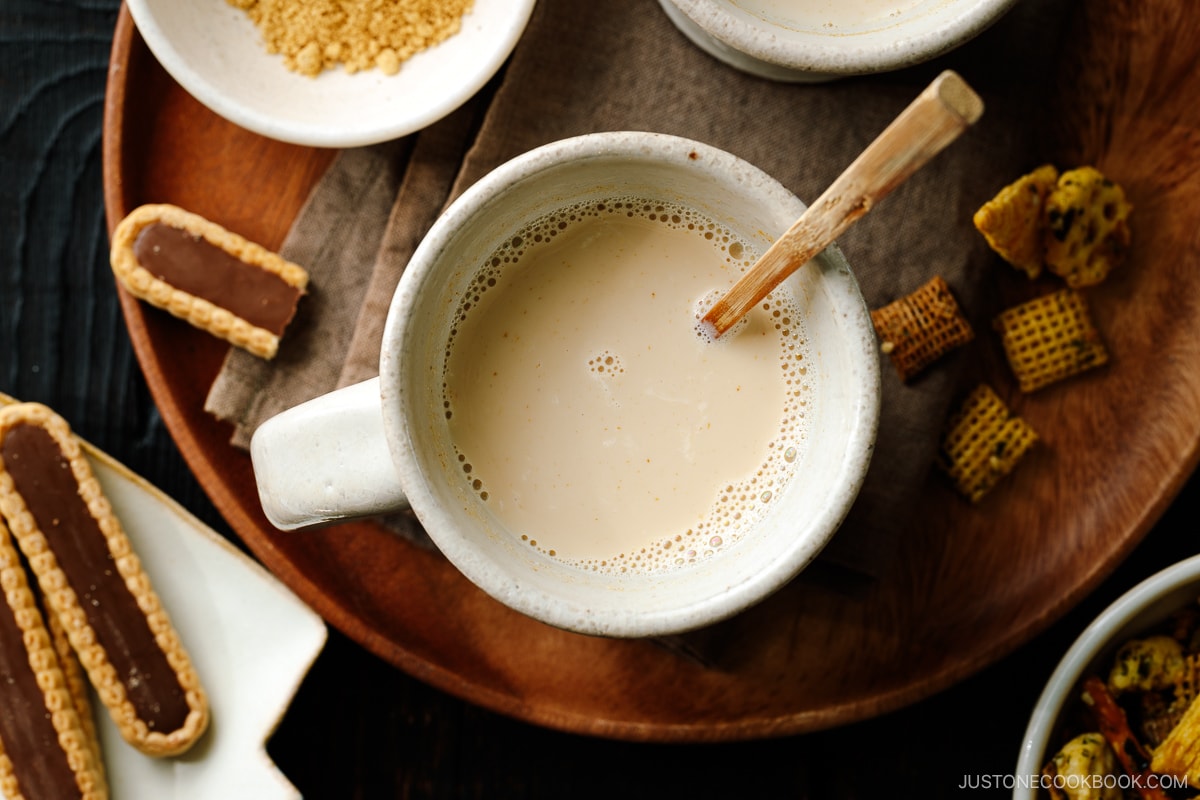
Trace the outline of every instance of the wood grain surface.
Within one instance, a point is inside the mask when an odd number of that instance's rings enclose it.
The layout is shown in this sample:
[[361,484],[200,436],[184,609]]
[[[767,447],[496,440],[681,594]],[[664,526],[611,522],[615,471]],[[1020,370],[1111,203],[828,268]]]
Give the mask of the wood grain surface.
[[[185,458],[226,520],[259,558],[339,629],[397,667],[471,701],[552,728],[633,740],[704,741],[770,736],[818,729],[875,715],[918,700],[980,669],[1038,632],[1099,583],[1143,536],[1194,467],[1200,435],[1200,373],[1197,369],[1197,242],[1189,230],[1200,202],[1187,173],[1195,167],[1195,112],[1184,90],[1164,91],[1160,73],[1197,81],[1170,36],[1190,34],[1187,20],[1163,18],[1179,4],[1080,4],[1068,30],[1058,120],[1062,159],[1094,163],[1126,185],[1135,207],[1136,246],[1129,264],[1089,295],[1113,357],[1110,366],[1034,395],[1019,397],[992,339],[984,339],[977,378],[990,381],[1041,434],[1043,443],[1005,487],[975,507],[962,502],[936,474],[926,485],[913,528],[904,533],[894,568],[880,580],[853,585],[839,575],[812,569],[767,602],[710,632],[713,666],[700,666],[649,642],[597,640],[547,628],[491,602],[435,553],[414,547],[370,523],[353,523],[301,535],[277,533],[261,516],[247,456],[228,446],[228,431],[201,410],[224,349],[221,344],[121,295],[130,335],[158,407]],[[124,16],[116,31],[105,118],[105,198],[110,226],[140,202],[173,202],[274,247],[331,154],[259,138],[214,116],[164,76]],[[996,308],[1046,287],[1000,269],[980,279],[995,282]]]
[[[1074,99],[1059,117],[1030,119],[1061,142],[1062,160],[1094,159],[1129,183],[1135,204],[1136,261],[1095,299],[1115,362],[1070,390],[1013,402],[1055,434],[1007,497],[1029,498],[1011,510],[998,501],[968,515],[942,485],[927,487],[923,519],[909,534],[890,587],[861,596],[850,583],[813,577],[797,596],[821,598],[814,623],[789,645],[811,655],[795,670],[786,659],[752,669],[748,662],[790,650],[784,640],[748,644],[731,674],[766,676],[761,690],[721,699],[718,687],[692,692],[695,671],[644,647],[612,652],[531,636],[444,575],[419,575],[409,588],[423,603],[410,616],[359,590],[361,580],[409,580],[426,562],[393,576],[391,558],[373,568],[356,560],[376,542],[372,530],[350,532],[349,545],[317,540],[301,550],[262,533],[250,549],[338,626],[269,745],[271,756],[307,798],[633,797],[858,798],[880,795],[959,797],[966,777],[1010,778],[1029,710],[1058,659],[1091,618],[1129,586],[1196,550],[1195,479],[1183,486],[1196,458],[1196,200],[1200,126],[1186,98],[1196,96],[1200,16],[1183,1],[1078,2],[1068,47],[1081,62],[1058,78]],[[157,69],[112,0],[8,0],[0,5],[0,275],[0,390],[54,406],[83,435],[153,482],[236,544],[252,542],[254,516],[236,486],[249,472],[224,456],[224,433],[197,410],[222,353],[219,345],[119,299],[108,266],[104,209],[165,197],[189,202],[270,245],[277,245],[303,190],[255,198],[253,188],[309,184],[331,154],[266,143],[210,117]],[[123,120],[122,170],[102,182],[100,156],[112,44],[136,79],[134,99],[106,112]],[[992,278],[998,307],[1033,290],[1002,272]],[[997,352],[984,351],[977,368],[986,374],[998,369]],[[231,183],[243,190],[212,201],[205,191]],[[547,697],[581,713],[548,714]],[[637,738],[694,740],[686,746],[627,740]],[[443,642],[480,639],[465,653]],[[564,673],[540,687],[561,658]],[[580,668],[588,656],[603,661],[598,670]],[[653,673],[644,681],[630,674],[644,665]],[[840,627],[861,631],[847,642]],[[712,725],[730,718],[754,724]]]

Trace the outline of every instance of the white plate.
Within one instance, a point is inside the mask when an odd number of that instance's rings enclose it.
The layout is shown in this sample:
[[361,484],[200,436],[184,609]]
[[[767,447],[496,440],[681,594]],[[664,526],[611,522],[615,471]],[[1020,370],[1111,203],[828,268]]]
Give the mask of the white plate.
[[435,122],[463,104],[497,72],[525,29],[535,0],[474,0],[474,7],[463,17],[461,31],[403,63],[397,75],[388,76],[373,68],[350,75],[338,68],[312,78],[295,73],[284,67],[281,56],[268,54],[256,26],[243,11],[222,0],[128,0],[127,5],[138,29],[154,56],[181,86],[212,111],[234,123],[262,135],[291,143],[320,147],[352,147],[401,137]]
[[[124,742],[103,706],[93,696],[94,716],[98,727],[111,797],[127,800],[286,800],[301,795],[267,755],[266,744],[327,638],[325,623],[272,575],[153,486],[110,457],[84,443],[93,468],[195,666],[210,701],[212,723],[202,739],[182,757],[149,759]],[[0,403],[11,400],[0,393]]]

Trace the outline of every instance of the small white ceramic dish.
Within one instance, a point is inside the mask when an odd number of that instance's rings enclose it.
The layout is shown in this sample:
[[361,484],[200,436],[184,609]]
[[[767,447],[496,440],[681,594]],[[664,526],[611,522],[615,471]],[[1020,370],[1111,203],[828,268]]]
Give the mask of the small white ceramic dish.
[[[84,443],[92,468],[192,659],[209,698],[213,722],[201,740],[181,757],[151,759],[125,743],[98,698],[92,700],[111,796],[125,800],[211,800],[298,800],[300,794],[267,755],[266,744],[328,636],[324,622],[274,577],[154,487],[111,458]],[[0,393],[0,403],[12,401]]]
[[[1017,0],[910,0],[893,4],[899,9],[884,19],[866,17],[859,23],[829,24],[817,0],[796,5],[812,7],[810,22],[788,21],[747,10],[760,6],[772,7],[770,2],[738,0],[659,0],[662,7],[674,24],[696,45],[723,62],[754,75],[774,80],[793,82],[823,81],[842,76],[890,71],[923,62],[947,52],[977,35],[1006,13]],[[826,13],[844,19],[850,16],[844,8],[854,0],[830,0],[824,5],[841,9]],[[785,10],[788,4],[779,1],[773,5]]]
[[[1111,658],[1120,645],[1165,620],[1171,613],[1195,602],[1200,595],[1200,556],[1194,556],[1153,575],[1131,589],[1115,601],[1082,632],[1056,667],[1035,705],[1023,739],[1015,774],[1019,779],[1037,775],[1052,754],[1050,739],[1063,709],[1078,700],[1080,682],[1091,672],[1106,674]],[[1038,787],[1029,780],[1015,781],[1014,800],[1034,800],[1039,797]]]
[[327,71],[314,78],[292,72],[283,65],[281,56],[267,54],[257,27],[243,11],[222,0],[128,0],[128,6],[137,28],[155,57],[180,85],[213,112],[242,127],[270,138],[307,146],[340,148],[371,144],[407,135],[441,119],[469,99],[497,72],[524,31],[535,0],[476,0],[457,34],[404,62],[398,74],[387,76],[375,68],[349,75],[339,69]]

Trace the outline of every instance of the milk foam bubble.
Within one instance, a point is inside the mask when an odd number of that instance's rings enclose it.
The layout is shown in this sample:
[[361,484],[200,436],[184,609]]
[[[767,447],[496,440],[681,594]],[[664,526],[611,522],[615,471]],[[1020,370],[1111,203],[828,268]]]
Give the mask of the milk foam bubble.
[[[459,303],[444,361],[444,406],[464,480],[522,542],[581,569],[606,572],[666,570],[702,560],[748,534],[793,477],[794,465],[808,438],[806,411],[813,392],[802,313],[789,296],[777,290],[722,337],[696,345],[700,320],[715,301],[758,257],[756,247],[688,206],[623,197],[572,205],[539,219],[513,235],[484,262]],[[679,251],[679,263],[659,258]],[[679,344],[680,331],[693,345]]]

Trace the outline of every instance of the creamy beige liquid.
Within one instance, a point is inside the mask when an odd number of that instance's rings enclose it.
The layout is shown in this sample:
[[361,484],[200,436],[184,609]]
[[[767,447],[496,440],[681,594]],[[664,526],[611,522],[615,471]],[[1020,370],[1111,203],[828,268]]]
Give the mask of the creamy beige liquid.
[[706,342],[697,332],[697,320],[755,256],[743,243],[691,210],[612,200],[566,210],[518,234],[480,274],[463,306],[447,355],[445,396],[450,429],[464,477],[512,532],[533,546],[569,562],[597,570],[657,569],[694,561],[734,541],[760,514],[790,476],[790,465],[804,440],[804,410],[808,394],[803,334],[795,309],[774,302],[749,314],[736,334]]
[[823,30],[834,29],[859,30],[877,28],[889,24],[923,4],[927,4],[930,0],[730,0],[732,4],[760,18],[784,27],[803,30]]

